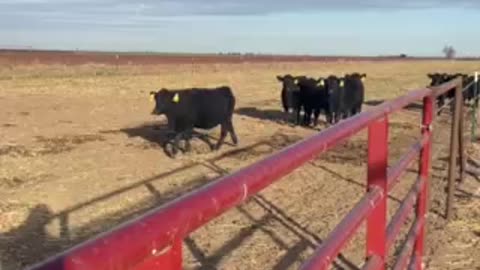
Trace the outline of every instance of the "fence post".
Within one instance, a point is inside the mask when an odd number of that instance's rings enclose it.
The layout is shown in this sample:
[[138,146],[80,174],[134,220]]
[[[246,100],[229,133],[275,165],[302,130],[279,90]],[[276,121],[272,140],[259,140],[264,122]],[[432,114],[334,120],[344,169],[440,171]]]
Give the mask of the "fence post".
[[455,190],[456,171],[457,167],[457,161],[459,150],[459,132],[461,116],[461,110],[460,106],[463,101],[462,96],[462,82],[459,77],[457,80],[457,85],[455,89],[455,101],[454,112],[452,116],[452,124],[450,140],[450,153],[448,176],[448,184],[446,214],[447,220],[450,220],[452,216],[453,206],[453,198]]
[[369,126],[368,131],[368,190],[375,188],[380,188],[383,196],[381,202],[373,211],[367,220],[367,242],[366,253],[367,258],[371,256],[376,255],[382,259],[382,267],[378,269],[385,269],[386,247],[386,224],[387,218],[386,214],[387,206],[387,177],[388,155],[388,119],[386,115],[384,118],[374,122]]
[[[464,104],[465,102],[463,98],[463,93],[462,94],[462,99],[460,103],[458,104],[460,112],[459,123],[459,134],[458,132],[459,148],[458,150],[460,170],[459,181],[462,184],[465,178],[466,165],[465,144],[464,127],[466,126],[464,120],[465,122],[465,109],[464,111],[465,106]],[[463,87],[462,86],[462,91],[463,91]]]
[[425,230],[427,222],[426,221],[428,210],[429,183],[431,159],[432,131],[432,126],[434,111],[434,101],[433,94],[424,98],[423,103],[422,135],[426,135],[428,139],[420,154],[419,171],[419,176],[424,179],[424,185],[419,193],[417,201],[416,218],[423,220],[422,225],[415,240],[414,255],[414,269],[419,270],[423,269],[423,261]]
[[477,129],[478,105],[479,102],[478,97],[479,90],[478,79],[478,72],[475,72],[474,79],[474,101],[472,111],[472,117],[471,136],[471,141],[476,143],[477,139],[476,133]]
[[152,256],[144,261],[142,264],[134,268],[136,270],[182,270],[182,245],[183,241],[179,238],[174,241],[171,245],[166,248],[162,250],[152,250]]

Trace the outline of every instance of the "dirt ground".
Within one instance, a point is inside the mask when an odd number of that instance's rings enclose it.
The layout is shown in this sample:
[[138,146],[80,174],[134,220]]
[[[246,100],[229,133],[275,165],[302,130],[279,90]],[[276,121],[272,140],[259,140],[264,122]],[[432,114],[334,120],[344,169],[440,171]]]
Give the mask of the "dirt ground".
[[[280,85],[274,76],[287,73],[320,76],[358,71],[367,73],[365,109],[427,84],[426,73],[436,71],[469,72],[480,69],[480,62],[423,61],[413,62],[347,62],[204,64],[135,66],[81,65],[73,67],[64,65],[0,65],[0,270],[18,269],[54,254],[178,196],[214,180],[220,176],[246,166],[318,131],[286,124],[280,106]],[[185,269],[297,269],[363,195],[366,181],[366,132],[363,131],[352,139],[297,170],[240,206],[228,212],[194,233],[184,241]],[[227,85],[233,87],[237,100],[234,124],[241,144],[237,147],[227,144],[218,152],[213,152],[200,140],[193,140],[193,152],[174,159],[168,158],[159,145],[165,136],[164,118],[150,115],[153,106],[148,99],[148,92],[164,87],[174,88]],[[457,219],[447,224],[443,220],[449,135],[449,113],[443,113],[436,122],[426,262],[427,269],[480,269],[480,228],[479,181],[469,177],[457,190]],[[420,128],[420,110],[414,106],[391,117],[389,164],[394,163],[418,137]],[[344,250],[333,267],[337,269],[357,269],[364,258],[364,233],[363,228]],[[413,165],[391,194],[389,201],[389,215],[393,214],[414,179],[417,165]],[[480,159],[479,148],[473,144],[468,151]],[[209,132],[216,139],[219,133],[216,129]],[[399,250],[391,250],[392,256]]]

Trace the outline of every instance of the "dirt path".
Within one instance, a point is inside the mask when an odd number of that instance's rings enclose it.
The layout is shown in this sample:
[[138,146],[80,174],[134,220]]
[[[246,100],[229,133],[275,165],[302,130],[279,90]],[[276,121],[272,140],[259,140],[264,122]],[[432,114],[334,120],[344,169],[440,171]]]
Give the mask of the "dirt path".
[[[282,122],[283,115],[279,110],[279,87],[274,75],[290,72],[294,74],[318,74],[341,73],[351,70],[364,70],[369,74],[367,97],[371,105],[425,84],[425,73],[432,68],[429,64],[394,63],[290,64],[213,65],[183,66],[135,67],[119,70],[101,66],[70,68],[59,67],[23,68],[0,72],[7,78],[12,71],[17,77],[0,81],[0,142],[0,254],[3,270],[16,269],[39,260],[82,241],[197,187],[214,180],[219,176],[250,164],[317,131],[288,125]],[[366,133],[362,133],[294,172],[249,201],[210,223],[187,238],[184,247],[186,269],[295,269],[306,259],[365,192]],[[225,145],[218,153],[212,153],[205,144],[197,140],[193,142],[193,153],[172,160],[166,157],[159,145],[166,133],[161,120],[150,115],[151,106],[146,93],[161,86],[184,87],[192,84],[199,85],[229,84],[234,88],[239,100],[234,122],[240,141],[240,146]],[[435,161],[435,176],[432,180],[432,211],[428,242],[430,255],[442,254],[443,225],[441,217],[444,195],[445,161]],[[390,134],[390,164],[394,163],[419,134],[419,110],[411,109],[393,116]],[[359,265],[364,257],[364,234],[362,230],[353,240],[336,263],[338,269],[352,269],[351,265]],[[393,214],[415,177],[415,163],[391,195],[388,214]],[[444,158],[448,123],[439,123],[434,152]],[[448,69],[470,70],[474,67],[439,63]],[[216,129],[210,134],[217,139],[218,133]]]

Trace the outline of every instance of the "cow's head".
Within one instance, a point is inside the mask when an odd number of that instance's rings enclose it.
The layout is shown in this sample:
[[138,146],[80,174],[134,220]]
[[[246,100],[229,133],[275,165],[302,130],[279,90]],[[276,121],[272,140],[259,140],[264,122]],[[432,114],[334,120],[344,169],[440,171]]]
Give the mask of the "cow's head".
[[366,73],[362,73],[362,74],[357,72],[353,72],[355,73],[345,75],[345,78],[349,78],[356,79],[363,81],[364,81],[367,76],[367,74]]
[[431,73],[427,74],[427,77],[431,79],[430,86],[436,86],[441,84],[445,82],[447,74],[441,73]]
[[325,88],[325,83],[326,79],[322,77],[321,77],[316,80],[317,84],[317,87]]
[[288,74],[284,76],[277,76],[277,80],[281,82],[282,82],[282,91],[295,91],[299,90],[299,88],[297,84],[298,80],[298,78],[293,76],[289,74]]
[[344,78],[340,78],[336,76],[332,75],[330,75],[324,80],[325,88],[330,96],[332,94],[334,93],[344,86],[344,82],[345,82]]
[[155,102],[155,106],[152,112],[152,114],[156,115],[160,115],[165,114],[173,103],[178,103],[179,101],[179,94],[175,92],[167,90],[162,88],[162,89],[156,92],[152,91],[150,94],[151,99]]

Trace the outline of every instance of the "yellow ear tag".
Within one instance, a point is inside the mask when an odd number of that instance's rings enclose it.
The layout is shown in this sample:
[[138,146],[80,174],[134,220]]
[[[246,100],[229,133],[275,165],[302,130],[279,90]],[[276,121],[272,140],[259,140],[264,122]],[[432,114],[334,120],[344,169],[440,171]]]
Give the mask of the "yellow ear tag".
[[178,103],[180,99],[179,100],[179,95],[180,94],[176,93],[173,98],[172,100],[174,103]]
[[340,81],[340,87],[344,87],[344,81]]
[[152,103],[155,99],[154,97],[155,95],[154,94],[150,94],[149,97],[149,99]]
[[362,76],[361,81],[364,82],[365,80],[364,76],[363,78]]
[[319,83],[320,86],[324,86],[325,85],[323,80],[322,79]]

